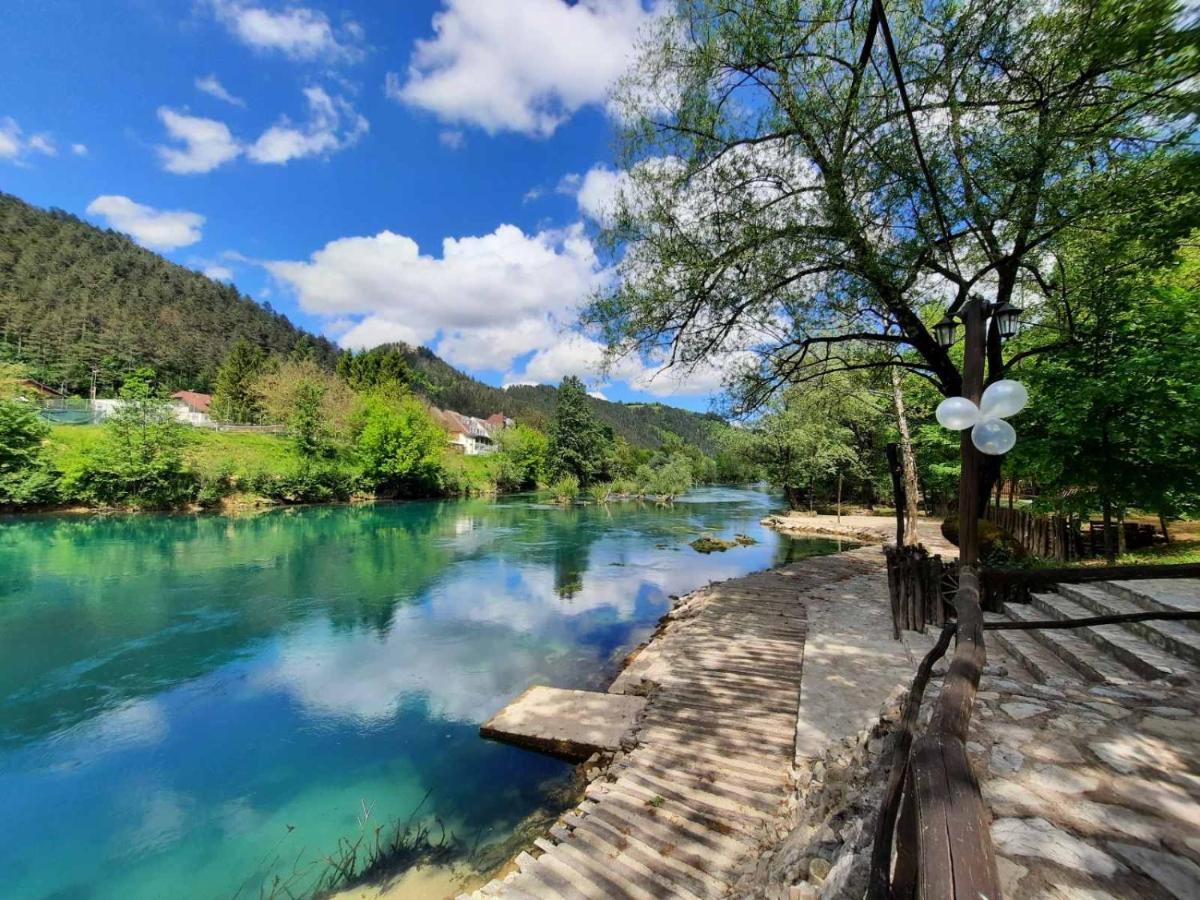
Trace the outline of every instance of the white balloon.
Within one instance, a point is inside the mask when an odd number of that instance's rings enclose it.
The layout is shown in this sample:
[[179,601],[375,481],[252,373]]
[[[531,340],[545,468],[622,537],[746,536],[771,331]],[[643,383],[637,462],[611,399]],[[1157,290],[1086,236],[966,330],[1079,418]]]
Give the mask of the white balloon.
[[1014,380],[1000,380],[987,387],[981,397],[980,412],[981,418],[1006,418],[1017,414],[1026,406],[1028,399],[1028,392],[1022,384]]
[[973,427],[971,436],[972,442],[979,451],[988,455],[1003,455],[1012,449],[1016,441],[1016,433],[1012,426],[1001,418],[985,418]]
[[943,427],[955,431],[962,431],[975,425],[980,419],[980,412],[978,407],[969,399],[962,397],[950,397],[943,400],[938,406],[935,413],[937,420]]

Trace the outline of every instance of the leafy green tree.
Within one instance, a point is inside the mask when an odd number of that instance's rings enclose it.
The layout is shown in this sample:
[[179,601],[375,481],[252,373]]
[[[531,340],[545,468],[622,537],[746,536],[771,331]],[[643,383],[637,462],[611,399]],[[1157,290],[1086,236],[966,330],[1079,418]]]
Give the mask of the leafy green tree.
[[325,370],[314,359],[302,358],[279,362],[263,374],[254,385],[267,421],[285,424],[294,447],[302,458],[310,460],[333,457],[345,440],[354,406],[352,391],[341,378]]
[[635,477],[640,494],[669,500],[687,492],[694,485],[693,460],[683,453],[676,453],[668,457],[660,460],[655,464],[645,464],[638,469]]
[[558,400],[550,430],[548,453],[548,466],[551,477],[558,478],[569,475],[574,476],[580,485],[585,487],[598,478],[603,477],[613,441],[611,432],[596,419],[588,403],[587,391],[582,381],[574,376],[566,376],[558,388]]
[[264,368],[265,356],[259,348],[244,340],[239,340],[231,348],[217,374],[211,407],[213,416],[220,421],[243,424],[255,424],[260,421],[262,414],[260,399],[255,386]]
[[[1021,417],[1011,463],[1015,472],[1035,479],[1042,491],[1039,503],[1061,512],[1084,514],[1100,509],[1106,521],[1123,518],[1127,509],[1136,507],[1158,513],[1164,521],[1180,514],[1200,511],[1200,415],[1200,283],[1193,268],[1200,262],[1200,241],[1186,247],[1180,264],[1158,272],[1127,266],[1122,273],[1107,271],[1119,249],[1102,241],[1085,251],[1094,264],[1103,266],[1108,275],[1088,302],[1077,310],[1076,339],[1059,353],[1022,373],[1032,396],[1029,412]],[[1110,542],[1107,555],[1114,556],[1118,548]]]
[[506,470],[501,488],[505,490],[525,490],[534,488],[545,476],[550,439],[542,432],[524,424],[518,424],[502,431],[499,438],[500,456]]
[[185,465],[183,450],[189,439],[187,428],[175,418],[170,403],[159,396],[154,387],[154,371],[142,368],[125,378],[121,393],[121,404],[106,422],[104,439],[86,455],[82,469],[69,475],[69,490],[78,498],[97,505],[167,508],[187,503],[194,497],[198,484],[198,476]]
[[335,370],[356,392],[384,388],[393,390],[425,381],[418,378],[409,364],[403,351],[397,345],[385,345],[355,354],[348,350],[339,357]]
[[412,396],[395,397],[373,393],[361,399],[355,422],[355,448],[364,476],[376,489],[390,494],[413,495],[426,495],[439,481],[441,451],[445,443],[445,435],[420,402]]
[[620,94],[622,191],[606,224],[604,242],[619,250],[618,276],[584,317],[604,335],[612,352],[668,358],[685,370],[739,353],[751,363],[730,371],[736,409],[756,410],[786,384],[817,382],[832,372],[899,366],[934,382],[944,395],[961,394],[960,364],[934,337],[931,324],[977,295],[1026,307],[1041,339],[1006,348],[994,323],[987,336],[986,379],[1001,379],[1013,363],[1055,351],[1071,331],[1071,316],[1056,316],[1060,245],[1105,230],[1114,214],[1150,220],[1172,190],[1164,169],[1196,169],[1194,120],[1200,71],[1196,22],[1168,0],[1068,0],[1046,5],[1014,0],[964,4],[958,0],[886,4],[896,65],[881,33],[877,5],[807,0],[680,0],[648,39]]
[[49,463],[45,449],[45,440],[49,433],[49,428],[33,404],[15,399],[2,399],[0,403],[0,506],[19,506],[51,503],[57,496],[57,474]]

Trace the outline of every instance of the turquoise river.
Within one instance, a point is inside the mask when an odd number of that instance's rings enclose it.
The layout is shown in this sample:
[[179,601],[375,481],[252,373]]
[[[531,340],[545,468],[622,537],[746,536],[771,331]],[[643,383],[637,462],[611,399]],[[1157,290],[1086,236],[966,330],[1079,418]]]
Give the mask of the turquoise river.
[[[532,683],[602,689],[625,654],[648,636],[675,596],[718,580],[837,548],[832,541],[786,539],[758,524],[777,501],[752,489],[695,490],[669,508],[632,504],[559,508],[528,498],[280,509],[242,517],[209,515],[35,516],[0,518],[0,895],[11,900],[39,898],[254,898],[280,872],[299,896],[323,856],[367,826],[407,817],[419,804],[422,819],[440,818],[468,848],[497,847],[570,782],[567,764],[479,738],[478,725]],[[687,544],[701,533],[729,537],[748,533],[758,544],[703,556]]]

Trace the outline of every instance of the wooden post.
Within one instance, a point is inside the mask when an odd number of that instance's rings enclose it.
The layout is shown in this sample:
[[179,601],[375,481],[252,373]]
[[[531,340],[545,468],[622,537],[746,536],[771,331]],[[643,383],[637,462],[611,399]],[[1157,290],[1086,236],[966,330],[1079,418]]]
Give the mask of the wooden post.
[[[986,656],[978,565],[983,460],[971,442],[969,431],[963,431],[961,443],[962,467],[959,497],[960,511],[959,538],[960,560],[958,589],[954,600],[957,617],[956,646],[928,732],[914,746],[911,760],[921,850],[917,895],[925,900],[951,900],[955,898],[1000,898],[999,881],[981,794],[966,756],[965,741]],[[985,316],[981,300],[972,297],[962,310],[965,327],[963,395],[978,404],[984,386]]]

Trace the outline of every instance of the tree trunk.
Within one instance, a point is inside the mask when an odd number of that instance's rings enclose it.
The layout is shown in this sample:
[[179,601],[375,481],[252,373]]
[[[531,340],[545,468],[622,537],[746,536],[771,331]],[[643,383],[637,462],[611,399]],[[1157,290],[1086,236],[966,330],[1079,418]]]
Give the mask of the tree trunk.
[[1118,512],[1117,519],[1117,548],[1118,556],[1123,556],[1127,551],[1125,528],[1125,509],[1121,508]]
[[841,522],[843,474],[839,472],[837,480],[837,521],[839,525]]
[[909,546],[918,544],[917,527],[919,487],[917,477],[915,458],[903,398],[900,372],[894,365],[890,370],[893,390],[893,399],[896,413],[903,467],[906,503],[905,520],[905,544]]
[[1166,545],[1170,545],[1171,541],[1166,515],[1160,511],[1159,516],[1159,521]]

